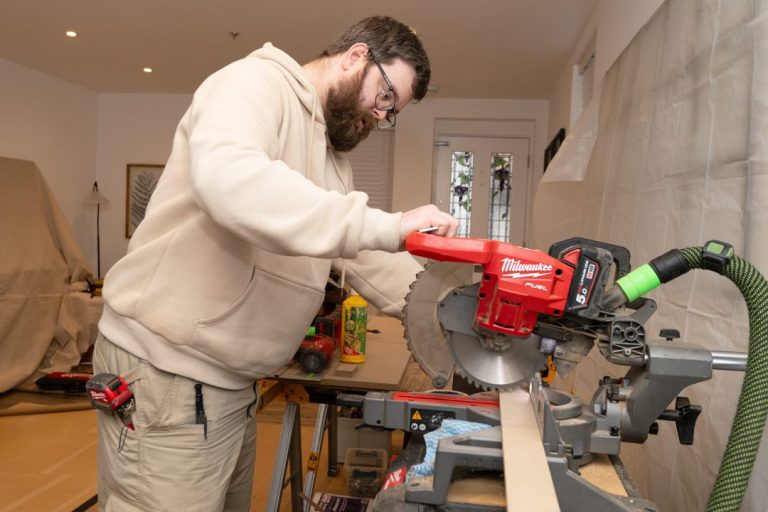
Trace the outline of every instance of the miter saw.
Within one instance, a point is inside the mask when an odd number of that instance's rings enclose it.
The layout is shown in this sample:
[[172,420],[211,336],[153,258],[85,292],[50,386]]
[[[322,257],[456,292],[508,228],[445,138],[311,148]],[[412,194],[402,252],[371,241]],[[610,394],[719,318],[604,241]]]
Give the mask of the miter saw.
[[622,343],[620,354],[642,362],[643,323],[654,309],[651,300],[632,317],[621,317],[619,324],[612,308],[601,304],[611,277],[622,278],[629,272],[629,252],[623,247],[575,238],[553,245],[549,254],[492,240],[447,238],[415,233],[407,241],[408,252],[438,261],[430,263],[414,282],[406,301],[403,324],[411,352],[437,388],[444,388],[454,368],[471,382],[485,389],[505,389],[529,378],[534,371],[545,369],[547,356],[551,356],[558,371],[564,375],[588,352],[599,335],[618,327],[624,336],[613,336],[614,343]]
[[[553,245],[547,253],[490,240],[447,238],[415,232],[406,241],[408,252],[432,259],[413,284],[404,309],[405,336],[411,351],[436,388],[445,388],[455,371],[483,390],[506,390],[527,382],[557,495],[562,510],[583,511],[656,510],[651,502],[607,494],[579,477],[579,467],[598,454],[618,455],[621,442],[641,443],[658,431],[658,420],[675,421],[681,444],[691,444],[696,420],[702,408],[677,395],[687,386],[711,378],[713,369],[744,371],[747,367],[747,353],[711,351],[674,341],[679,335],[674,330],[662,330],[663,341],[651,342],[643,325],[656,310],[656,303],[641,295],[693,268],[708,268],[730,277],[748,297],[733,268],[744,263],[761,279],[757,308],[764,312],[768,291],[764,278],[745,261],[734,257],[730,245],[714,241],[701,248],[673,250],[630,273],[630,254],[624,247],[575,237]],[[445,418],[460,418],[499,426],[498,408],[484,396],[482,402],[448,397],[435,398],[416,394],[370,393],[363,400],[364,420],[369,425],[423,433],[437,429]],[[418,507],[409,510],[474,510],[463,505],[452,508],[445,497],[456,468],[500,471],[502,456],[500,431],[495,427],[489,431],[440,441],[432,479],[406,487],[404,500]],[[577,398],[542,385],[541,372],[568,373],[595,345],[610,362],[631,368],[623,378],[600,380],[590,404],[582,404]],[[749,431],[749,439],[760,438],[766,402],[762,401],[760,432]],[[675,400],[674,410],[665,408]]]

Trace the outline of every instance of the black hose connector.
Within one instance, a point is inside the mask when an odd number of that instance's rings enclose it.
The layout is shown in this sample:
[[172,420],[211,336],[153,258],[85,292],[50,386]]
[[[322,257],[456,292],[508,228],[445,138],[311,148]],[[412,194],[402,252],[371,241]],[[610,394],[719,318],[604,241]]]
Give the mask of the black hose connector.
[[662,283],[666,283],[686,273],[690,270],[688,263],[679,249],[673,249],[651,260],[649,264],[653,269]]

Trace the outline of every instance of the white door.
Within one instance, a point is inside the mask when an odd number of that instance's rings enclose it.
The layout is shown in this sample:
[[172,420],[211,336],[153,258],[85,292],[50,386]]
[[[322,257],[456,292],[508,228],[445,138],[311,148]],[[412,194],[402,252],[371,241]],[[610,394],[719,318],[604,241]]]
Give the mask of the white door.
[[459,231],[458,236],[499,240],[520,245],[524,244],[529,176],[529,138],[497,138],[466,136],[439,136],[435,144],[437,150],[435,184],[435,202],[441,209],[454,215],[459,221]]

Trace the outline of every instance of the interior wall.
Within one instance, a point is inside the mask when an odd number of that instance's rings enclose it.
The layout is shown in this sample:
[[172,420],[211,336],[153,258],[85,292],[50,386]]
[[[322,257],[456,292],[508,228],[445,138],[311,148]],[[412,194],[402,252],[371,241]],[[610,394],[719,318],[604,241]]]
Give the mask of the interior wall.
[[[46,177],[53,193],[73,227],[94,272],[96,271],[95,212],[81,203],[96,179],[100,190],[111,202],[101,210],[101,269],[103,274],[126,252],[128,241],[124,236],[126,171],[127,163],[165,163],[170,151],[174,129],[191,100],[191,95],[145,94],[99,94],[5,60],[0,60],[0,155],[35,160]],[[405,210],[430,202],[434,148],[433,139],[435,120],[439,118],[529,120],[535,124],[532,159],[533,187],[541,176],[548,117],[548,102],[544,100],[483,100],[432,98],[408,108],[398,118],[394,147],[393,210]]]
[[548,104],[547,100],[517,100],[513,99],[483,100],[440,98],[428,98],[420,103],[409,107],[398,115],[395,137],[393,190],[393,211],[405,211],[431,202],[431,194],[433,163],[435,154],[434,141],[435,120],[443,118],[475,120],[519,120],[532,121],[535,127],[532,143],[533,151],[531,162],[533,178],[530,186],[533,191],[542,174],[544,151],[546,147]]
[[594,35],[595,39],[595,60],[594,91],[598,90],[604,75],[632,39],[651,17],[664,0],[599,0],[582,33],[568,61],[550,94],[549,101],[550,105],[547,136],[547,141],[551,140],[560,128],[565,128],[568,133],[576,119],[571,119],[571,93],[573,73],[573,67],[583,55]]
[[129,239],[125,238],[125,223],[127,164],[165,164],[171,150],[173,136],[177,125],[191,101],[191,95],[173,94],[99,94],[98,99],[98,148],[96,162],[100,190],[110,200],[110,204],[102,209],[101,221],[102,275],[126,252]]
[[53,194],[73,228],[80,244],[92,264],[91,268],[94,273],[96,264],[95,213],[93,207],[83,206],[82,201],[90,191],[96,172],[97,95],[92,91],[0,58],[0,155],[10,157],[35,161],[45,178]]

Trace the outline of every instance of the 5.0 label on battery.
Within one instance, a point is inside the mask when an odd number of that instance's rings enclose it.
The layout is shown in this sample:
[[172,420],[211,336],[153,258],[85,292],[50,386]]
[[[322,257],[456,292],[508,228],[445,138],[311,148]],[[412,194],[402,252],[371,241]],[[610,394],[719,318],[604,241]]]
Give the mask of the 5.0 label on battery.
[[598,268],[597,264],[590,260],[586,260],[579,277],[575,295],[572,300],[577,304],[573,306],[579,309],[587,306],[593,289]]

